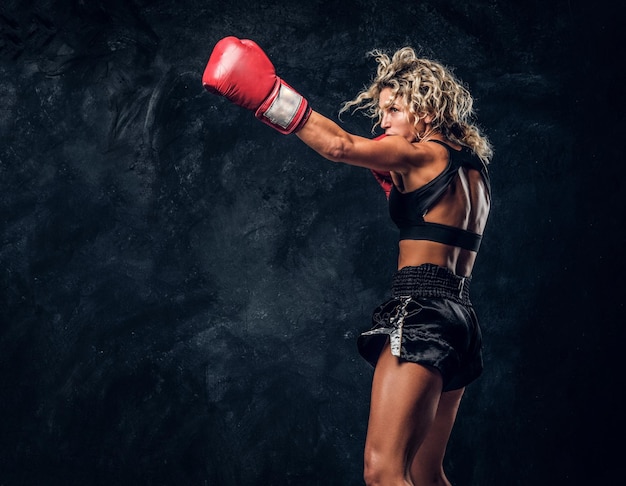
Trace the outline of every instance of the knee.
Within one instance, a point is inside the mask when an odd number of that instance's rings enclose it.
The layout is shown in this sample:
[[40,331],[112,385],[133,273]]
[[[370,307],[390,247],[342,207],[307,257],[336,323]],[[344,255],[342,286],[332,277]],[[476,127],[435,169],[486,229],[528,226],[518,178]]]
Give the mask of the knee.
[[382,483],[383,476],[381,468],[382,462],[379,456],[372,451],[366,448],[364,456],[364,466],[363,477],[364,481],[367,486],[375,486]]
[[386,460],[383,456],[370,450],[366,450],[364,458],[364,466],[363,477],[364,481],[367,486],[378,486],[390,484],[396,484],[392,481],[403,478],[401,471],[396,471],[393,465],[393,461]]
[[379,468],[377,463],[366,460],[364,464],[363,477],[366,486],[375,486],[382,485],[384,480],[384,475],[381,469]]

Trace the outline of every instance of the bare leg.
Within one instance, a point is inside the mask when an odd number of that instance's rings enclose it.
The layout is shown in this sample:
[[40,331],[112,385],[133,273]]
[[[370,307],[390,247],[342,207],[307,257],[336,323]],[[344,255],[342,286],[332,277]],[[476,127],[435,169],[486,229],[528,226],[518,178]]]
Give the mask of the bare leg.
[[367,486],[411,486],[410,469],[414,455],[426,437],[435,419],[442,388],[442,381],[439,371],[416,364],[402,361],[390,354],[388,343],[380,357],[374,373],[368,429],[365,447],[365,467],[364,476]]
[[465,388],[442,393],[434,421],[424,440],[413,459],[411,467],[411,478],[414,484],[420,486],[451,486],[443,469],[443,461],[448,441]]

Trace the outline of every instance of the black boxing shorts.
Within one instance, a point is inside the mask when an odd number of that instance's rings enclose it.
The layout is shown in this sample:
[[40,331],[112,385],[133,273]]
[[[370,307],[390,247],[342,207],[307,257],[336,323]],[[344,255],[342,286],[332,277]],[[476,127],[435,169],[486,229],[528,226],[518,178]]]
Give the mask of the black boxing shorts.
[[479,377],[483,369],[481,333],[477,317],[469,298],[469,284],[471,277],[459,277],[449,270],[432,264],[426,264],[415,267],[405,267],[394,274],[392,286],[392,297],[374,310],[372,317],[372,328],[358,336],[357,343],[359,354],[374,367],[382,350],[389,339],[392,354],[404,360],[436,368],[441,374],[443,381],[443,391],[450,391],[464,387]]

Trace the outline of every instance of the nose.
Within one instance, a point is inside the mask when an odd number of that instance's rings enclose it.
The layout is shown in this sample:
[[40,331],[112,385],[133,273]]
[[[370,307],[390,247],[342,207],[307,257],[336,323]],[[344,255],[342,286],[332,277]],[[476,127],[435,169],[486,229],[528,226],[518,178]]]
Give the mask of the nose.
[[381,128],[384,129],[388,128],[391,126],[388,114],[386,113],[387,112],[383,113],[381,121]]

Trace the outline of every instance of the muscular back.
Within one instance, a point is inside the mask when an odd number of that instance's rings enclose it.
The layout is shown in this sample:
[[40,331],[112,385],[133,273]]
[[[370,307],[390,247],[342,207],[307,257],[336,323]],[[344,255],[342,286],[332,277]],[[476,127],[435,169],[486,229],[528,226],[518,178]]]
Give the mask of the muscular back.
[[[487,184],[478,170],[467,168],[461,168],[453,181],[439,200],[424,216],[424,221],[453,226],[479,234],[483,233],[488,218],[490,207],[490,199]],[[398,269],[407,266],[415,266],[425,263],[431,263],[446,267],[458,275],[465,276],[471,275],[477,252],[467,250],[452,246],[425,240],[402,240],[399,244],[399,254]]]

